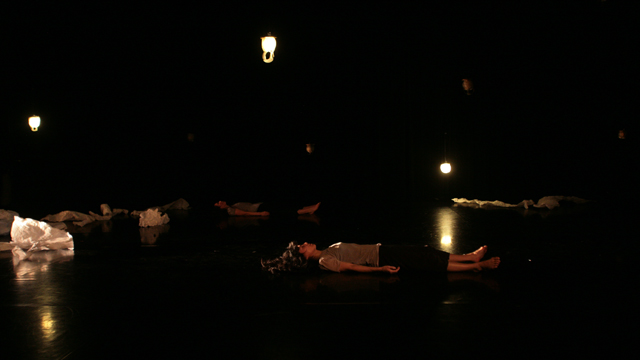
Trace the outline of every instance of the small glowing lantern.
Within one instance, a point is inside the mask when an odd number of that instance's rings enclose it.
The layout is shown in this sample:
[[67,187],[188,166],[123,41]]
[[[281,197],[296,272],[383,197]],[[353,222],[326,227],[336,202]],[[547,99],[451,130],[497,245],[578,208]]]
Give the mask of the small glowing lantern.
[[38,131],[38,127],[40,126],[41,120],[39,116],[33,115],[28,120],[30,126],[32,131]]
[[265,63],[270,63],[273,61],[274,57],[274,53],[276,46],[276,38],[272,36],[270,32],[269,31],[268,36],[260,38],[262,39],[262,45],[263,53],[262,58]]

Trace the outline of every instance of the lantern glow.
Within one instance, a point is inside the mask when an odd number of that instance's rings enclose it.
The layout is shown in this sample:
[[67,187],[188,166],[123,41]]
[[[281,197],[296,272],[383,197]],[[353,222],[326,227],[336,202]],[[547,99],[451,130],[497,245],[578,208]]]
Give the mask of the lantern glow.
[[29,126],[30,126],[32,131],[38,131],[38,127],[40,126],[41,120],[39,116],[33,115],[28,120]]
[[449,163],[445,162],[446,163],[441,164],[440,169],[442,172],[443,173],[447,174],[451,172],[451,165]]
[[276,38],[270,35],[272,34],[268,32],[268,36],[260,38],[262,39],[262,45],[263,53],[262,58],[265,63],[270,63],[273,61],[274,57],[274,53],[276,46]]

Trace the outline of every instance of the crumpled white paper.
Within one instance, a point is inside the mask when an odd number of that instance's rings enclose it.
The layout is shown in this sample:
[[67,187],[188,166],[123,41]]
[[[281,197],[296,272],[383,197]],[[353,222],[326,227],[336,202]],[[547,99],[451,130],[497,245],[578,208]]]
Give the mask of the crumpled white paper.
[[139,227],[147,227],[167,224],[170,220],[167,214],[162,215],[158,209],[148,209],[140,214]]
[[0,235],[6,235],[10,233],[14,217],[19,215],[16,211],[6,210],[0,209]]
[[[15,216],[11,231],[11,241],[9,244],[13,246],[14,256],[19,256],[21,260],[28,256],[30,252],[46,250],[74,249],[73,237],[67,232],[53,227],[46,223],[32,219]],[[23,250],[27,250],[26,254]]]
[[113,216],[112,210],[108,204],[101,204],[100,207],[103,216]]
[[573,196],[547,196],[540,199],[537,204],[533,206],[539,208],[545,207],[549,209],[552,209],[560,206],[560,201],[564,201],[573,202],[579,204],[583,204],[589,202],[589,200],[587,200]]
[[131,212],[131,217],[136,217],[140,216],[144,212],[150,210],[156,209],[161,212],[165,212],[168,210],[185,210],[189,209],[189,205],[187,201],[182,198],[165,205],[152,207],[144,211],[135,210]]
[[81,227],[87,224],[97,220],[94,216],[74,211],[64,211],[52,215],[48,215],[41,219],[41,220],[49,222],[54,222],[73,221],[73,224]]
[[468,200],[465,198],[454,198],[451,200],[458,204],[467,205],[476,205],[480,207],[486,206],[505,207],[522,207],[527,208],[535,204],[532,200],[524,200],[517,204],[509,204],[498,200],[492,201],[478,200],[476,199],[472,200]]
[[468,200],[464,198],[453,198],[452,201],[462,205],[473,205],[481,207],[486,207],[490,206],[499,207],[523,207],[527,209],[531,206],[538,208],[544,208],[553,209],[560,206],[560,201],[569,201],[579,204],[583,204],[590,201],[573,196],[547,196],[540,199],[536,203],[532,200],[524,200],[517,204],[508,204],[498,200],[492,201],[484,201],[475,199],[473,200]]
[[95,213],[91,211],[87,214],[75,211],[63,211],[59,213],[45,216],[41,220],[53,223],[68,221],[73,221],[73,224],[77,226],[82,227],[92,222],[97,221],[109,220],[113,217],[121,213],[127,215],[129,210],[123,209],[111,209],[108,204],[101,204],[100,207],[103,214],[101,215]]
[[[102,215],[97,214],[91,211],[87,214],[75,211],[63,211],[59,213],[47,215],[40,220],[51,223],[51,225],[60,229],[64,229],[67,227],[61,222],[72,221],[75,226],[82,227],[95,221],[102,221],[109,220],[113,217],[120,214],[129,215],[134,218],[140,218],[140,227],[163,225],[169,222],[169,215],[160,216],[162,215],[149,212],[150,210],[154,210],[159,213],[169,210],[185,210],[189,209],[189,205],[187,201],[182,198],[165,205],[153,207],[143,211],[131,211],[124,209],[113,209],[107,204],[100,204]],[[141,216],[146,212],[144,220]]]

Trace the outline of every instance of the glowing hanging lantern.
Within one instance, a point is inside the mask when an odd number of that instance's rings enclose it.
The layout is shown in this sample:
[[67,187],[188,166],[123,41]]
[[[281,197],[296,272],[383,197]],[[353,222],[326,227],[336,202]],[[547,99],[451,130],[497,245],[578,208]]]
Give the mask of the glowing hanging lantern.
[[38,127],[40,126],[41,120],[39,116],[33,115],[28,120],[30,126],[32,131],[38,131]]
[[263,53],[262,58],[265,63],[270,63],[273,61],[274,57],[274,53],[276,46],[276,38],[272,36],[270,32],[269,31],[268,36],[260,38],[262,39],[262,45]]

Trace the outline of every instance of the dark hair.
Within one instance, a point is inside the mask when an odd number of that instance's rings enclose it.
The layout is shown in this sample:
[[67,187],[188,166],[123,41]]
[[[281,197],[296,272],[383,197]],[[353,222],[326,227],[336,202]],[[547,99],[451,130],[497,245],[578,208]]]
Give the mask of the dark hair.
[[263,271],[268,271],[272,273],[290,271],[299,271],[306,268],[308,263],[306,259],[299,253],[297,242],[294,241],[289,243],[286,250],[283,255],[277,258],[268,260],[261,260],[261,263]]

